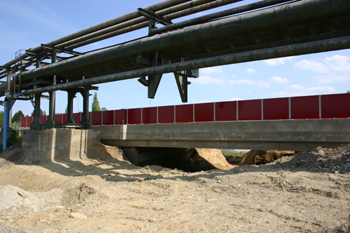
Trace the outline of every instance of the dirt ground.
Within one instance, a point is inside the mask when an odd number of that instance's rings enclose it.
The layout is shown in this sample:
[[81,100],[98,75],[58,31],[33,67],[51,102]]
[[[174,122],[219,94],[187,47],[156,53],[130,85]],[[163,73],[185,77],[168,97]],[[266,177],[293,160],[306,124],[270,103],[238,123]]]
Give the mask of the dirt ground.
[[127,162],[116,159],[109,159],[105,161],[93,160],[62,162],[41,164],[15,163],[10,161],[20,157],[20,148],[11,148],[12,152],[5,151],[1,156],[8,159],[0,158],[0,232],[339,232],[349,230],[350,198],[350,145],[334,149],[318,148],[311,151],[283,157],[273,162],[263,165],[245,165],[227,170],[213,170],[190,173],[158,166],[137,167]]

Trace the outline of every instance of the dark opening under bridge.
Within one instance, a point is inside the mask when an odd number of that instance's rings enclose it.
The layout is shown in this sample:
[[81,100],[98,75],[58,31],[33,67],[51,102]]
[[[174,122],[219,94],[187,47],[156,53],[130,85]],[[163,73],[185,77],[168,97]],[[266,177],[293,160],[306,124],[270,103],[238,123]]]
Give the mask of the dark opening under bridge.
[[[0,78],[7,78],[6,82],[0,86],[0,94],[6,96],[5,113],[17,99],[35,99],[35,113],[31,129],[46,129],[67,126],[90,128],[88,95],[94,84],[138,78],[141,84],[148,86],[148,98],[154,98],[163,73],[174,73],[182,101],[187,103],[187,91],[188,79],[197,77],[199,68],[289,56],[329,51],[350,48],[350,2],[346,0],[269,0],[256,2],[251,4],[172,24],[171,20],[180,17],[227,4],[238,2],[238,0],[180,0],[178,1],[164,1],[91,27],[28,50],[22,55],[0,67]],[[136,40],[84,53],[77,53],[74,49],[107,38],[138,29],[144,27],[149,27],[149,36]],[[66,90],[68,94],[68,111],[66,124],[60,125],[55,119],[55,90]],[[49,116],[44,125],[40,116],[40,99],[43,92],[50,92]],[[78,92],[83,96],[83,113],[79,124],[74,120],[73,109],[73,99]],[[162,23],[164,27],[156,28],[156,23]],[[57,55],[61,53],[72,55],[70,57]],[[47,63],[46,59],[51,59],[51,63]],[[27,69],[33,65],[35,69]]]

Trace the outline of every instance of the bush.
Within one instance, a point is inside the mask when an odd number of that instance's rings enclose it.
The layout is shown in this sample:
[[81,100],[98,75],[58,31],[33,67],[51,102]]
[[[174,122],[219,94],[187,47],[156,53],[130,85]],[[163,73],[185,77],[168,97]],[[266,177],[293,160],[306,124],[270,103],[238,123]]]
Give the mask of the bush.
[[[10,135],[8,139],[7,140],[7,148],[8,148],[16,144],[21,143],[22,143],[22,136],[19,136],[19,131],[17,130],[13,130]],[[3,145],[1,141],[0,146],[0,152],[4,151],[3,150]]]

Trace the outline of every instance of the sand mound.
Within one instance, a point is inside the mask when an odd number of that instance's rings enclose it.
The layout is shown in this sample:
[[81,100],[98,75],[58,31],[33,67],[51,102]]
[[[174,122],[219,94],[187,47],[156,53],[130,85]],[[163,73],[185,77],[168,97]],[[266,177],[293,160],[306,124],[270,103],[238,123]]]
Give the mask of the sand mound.
[[268,163],[280,158],[285,155],[290,155],[295,153],[295,151],[289,151],[271,150],[251,150],[244,156],[238,165],[256,164],[256,165]]

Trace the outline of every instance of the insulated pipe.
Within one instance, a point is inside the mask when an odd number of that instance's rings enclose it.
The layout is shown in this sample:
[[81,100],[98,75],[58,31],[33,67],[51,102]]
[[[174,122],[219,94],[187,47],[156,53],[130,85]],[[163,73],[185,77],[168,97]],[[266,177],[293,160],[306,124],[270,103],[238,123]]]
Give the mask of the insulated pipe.
[[195,7],[178,12],[168,15],[164,16],[165,19],[169,20],[182,17],[185,16],[203,11],[218,7],[226,5],[232,3],[241,1],[243,0],[218,0],[214,2],[213,2],[203,5]]
[[23,95],[28,95],[59,90],[69,89],[84,86],[129,79],[146,76],[175,72],[181,70],[189,70],[215,66],[239,63],[259,60],[291,56],[314,53],[330,51],[350,48],[350,36],[346,36],[346,37],[303,43],[258,50],[231,54],[207,58],[164,65],[129,71],[113,74],[76,81],[39,88],[34,89],[23,92]]
[[[78,38],[75,40],[77,43],[73,45],[70,41],[59,46],[64,46],[68,49],[72,49],[80,47],[89,44],[106,39],[122,34],[143,28],[149,25],[148,21],[145,22],[139,21],[143,23],[136,24],[132,22],[123,24],[123,25],[119,24],[101,31],[97,31],[96,33],[90,34],[84,37]],[[191,2],[192,5],[196,6],[192,8],[175,13],[170,15],[164,16],[167,20],[171,20],[202,11],[218,7],[243,0],[217,0],[217,1],[197,6],[196,5]],[[158,12],[156,13],[160,15],[165,15],[166,13],[171,12],[173,8],[168,8]],[[175,6],[177,11],[182,8]],[[190,5],[186,3],[182,5]],[[126,26],[131,25],[130,28]],[[145,19],[143,16],[141,19]],[[87,38],[89,40],[83,40]],[[137,22],[136,20],[133,21]]]
[[169,25],[164,26],[160,28],[153,29],[150,33],[151,35],[160,34],[160,33],[169,31],[190,26],[197,24],[203,23],[219,18],[236,14],[261,8],[270,6],[287,2],[295,1],[297,0],[264,0],[258,2],[238,7],[219,12],[192,19]]
[[[46,44],[46,45],[51,46],[56,46],[56,45],[73,39],[102,29],[120,23],[139,17],[138,11],[133,11],[133,12],[126,14],[95,25],[79,31],[60,38],[47,43]],[[145,10],[150,11],[155,11],[167,8],[176,5],[180,4],[184,2],[193,1],[191,0],[166,0],[149,6],[144,8]],[[24,54],[10,61],[3,65],[4,67],[8,67],[21,60],[24,59],[29,56],[27,53]],[[36,47],[31,49],[32,52],[37,52],[41,50],[43,48],[40,46]]]
[[[136,18],[135,18],[100,30],[88,34],[84,36],[79,37],[72,40],[67,41],[58,45],[60,47],[66,47],[69,49],[67,46],[78,43],[82,42],[83,43],[87,40],[93,38],[95,38],[120,29],[126,29],[126,27],[130,27],[130,26],[134,29],[125,31],[127,32],[139,29],[148,26],[148,20],[146,17],[138,15],[141,16]],[[157,11],[156,14],[159,15],[163,15],[171,13],[191,7],[208,2],[213,1],[217,1],[215,0],[190,0],[190,1]],[[138,27],[133,27],[134,25],[138,25]],[[72,47],[76,48],[75,46]],[[139,24],[142,23],[141,25]]]
[[6,101],[4,104],[4,111],[3,128],[3,149],[4,151],[7,147],[7,138],[8,122],[9,112],[8,108],[8,104]]
[[[93,69],[93,66],[107,66],[118,65],[117,61],[128,60],[135,60],[140,53],[147,54],[159,52],[171,58],[175,58],[203,53],[213,48],[225,49],[242,44],[231,44],[231,39],[248,33],[261,32],[265,30],[271,30],[277,27],[288,28],[288,26],[335,17],[350,13],[350,1],[346,0],[339,0],[335,1],[327,0],[305,0],[285,5],[279,6],[224,19],[171,32],[143,39],[118,46],[105,49],[70,59],[22,73],[22,80],[58,75],[65,73],[71,75],[74,70],[79,74],[84,71]],[[226,39],[230,44],[222,44],[221,38]],[[184,50],[186,45],[191,45],[191,51]],[[282,40],[278,36],[269,42]],[[342,25],[342,27],[349,27],[348,22]],[[219,40],[219,43],[215,44],[213,42]],[[249,46],[243,41],[245,46]]]

